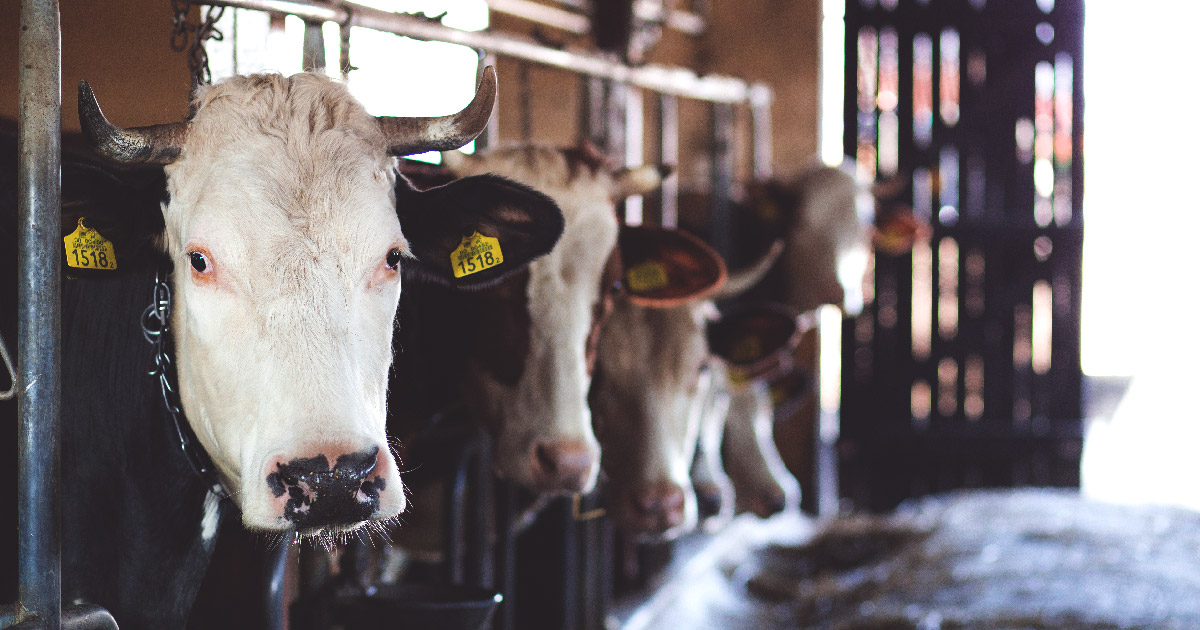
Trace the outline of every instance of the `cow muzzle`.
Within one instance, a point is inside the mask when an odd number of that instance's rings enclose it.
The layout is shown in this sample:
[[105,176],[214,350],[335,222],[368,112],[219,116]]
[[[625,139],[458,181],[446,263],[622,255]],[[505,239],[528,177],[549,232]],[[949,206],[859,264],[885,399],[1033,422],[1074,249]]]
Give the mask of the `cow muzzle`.
[[331,449],[331,453],[321,452],[305,457],[290,458],[278,456],[271,460],[264,480],[269,491],[276,514],[296,530],[310,530],[326,528],[352,526],[377,518],[382,506],[399,500],[403,509],[403,489],[389,487],[386,473],[390,464],[385,453],[377,446],[365,451],[348,452]]
[[620,500],[626,504],[616,514],[619,526],[647,539],[669,539],[683,532],[688,526],[687,509],[688,505],[687,494],[692,491],[672,482],[663,481],[637,487],[626,493]]
[[535,443],[528,456],[533,485],[537,489],[548,492],[563,492],[576,493],[589,491],[594,486],[599,464],[599,452],[594,446],[582,441],[559,441]]

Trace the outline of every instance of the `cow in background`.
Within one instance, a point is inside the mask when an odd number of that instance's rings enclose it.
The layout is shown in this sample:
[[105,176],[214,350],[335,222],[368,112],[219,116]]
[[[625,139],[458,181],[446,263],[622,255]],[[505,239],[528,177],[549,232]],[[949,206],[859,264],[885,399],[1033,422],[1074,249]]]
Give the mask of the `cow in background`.
[[628,196],[647,193],[659,186],[665,170],[656,166],[617,168],[588,144],[569,150],[543,146],[512,146],[468,156],[454,151],[443,155],[448,172],[459,178],[486,173],[505,177],[545,192],[561,207],[565,221],[562,239],[552,251],[509,279],[476,293],[454,293],[430,286],[401,298],[400,321],[415,324],[399,343],[395,380],[400,400],[422,401],[397,410],[403,415],[394,419],[400,433],[412,433],[423,418],[461,400],[471,416],[479,418],[491,429],[494,445],[493,465],[498,476],[541,493],[577,493],[589,491],[595,485],[601,453],[592,428],[592,414],[587,404],[598,329],[611,306],[614,286],[621,276],[616,246],[619,226],[614,204]]
[[[222,504],[239,508],[244,526],[280,543],[303,537],[329,540],[394,519],[405,507],[404,489],[384,430],[393,323],[404,272],[462,287],[498,280],[551,248],[561,231],[561,216],[551,200],[525,187],[494,177],[472,178],[420,193],[395,173],[393,156],[460,146],[484,129],[495,99],[495,74],[489,69],[473,102],[457,115],[435,118],[377,118],[368,114],[342,85],[315,74],[237,76],[197,91],[192,118],[180,123],[122,130],[107,122],[87,84],[80,86],[80,115],[85,136],[104,158],[124,166],[162,166],[166,175],[148,184],[128,184],[123,174],[92,166],[64,167],[64,232],[86,225],[114,244],[116,270],[71,269],[63,286],[62,519],[64,601],[84,600],[107,607],[124,628],[183,627],[208,562]],[[463,237],[477,232],[508,242],[505,264],[462,280],[451,274],[451,252]],[[77,194],[72,178],[82,172],[103,185]],[[7,229],[4,251],[16,251]]]
[[702,421],[701,437],[692,469],[692,478],[707,528],[720,528],[734,513],[750,512],[762,518],[799,506],[800,487],[782,461],[773,437],[773,413],[775,406],[768,381],[793,370],[792,353],[804,330],[812,326],[812,317],[795,318],[787,308],[769,304],[728,306],[720,322],[708,330],[710,348],[721,360],[714,364],[713,383]]
[[697,521],[697,502],[689,477],[706,404],[715,385],[708,332],[722,321],[713,301],[738,295],[758,281],[775,260],[781,247],[775,247],[752,267],[727,278],[723,260],[702,241],[682,231],[645,227],[627,227],[623,229],[619,245],[624,265],[624,290],[617,296],[612,313],[601,332],[597,354],[597,377],[590,395],[603,450],[608,512],[619,527],[640,535],[667,539],[693,529]]
[[815,165],[796,177],[753,182],[746,186],[745,198],[740,206],[742,228],[747,232],[752,246],[762,247],[778,238],[783,238],[785,246],[777,266],[754,295],[788,305],[798,313],[805,313],[825,304],[839,306],[849,315],[857,315],[863,307],[862,283],[874,251],[895,255],[909,251],[914,241],[928,229],[913,218],[911,209],[891,202],[904,185],[898,178],[867,186],[855,179],[853,162],[849,162],[839,167]]

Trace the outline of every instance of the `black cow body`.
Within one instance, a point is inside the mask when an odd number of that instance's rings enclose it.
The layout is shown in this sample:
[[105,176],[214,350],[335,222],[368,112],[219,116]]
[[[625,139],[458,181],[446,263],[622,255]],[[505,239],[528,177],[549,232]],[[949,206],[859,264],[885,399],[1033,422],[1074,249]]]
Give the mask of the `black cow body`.
[[[123,259],[118,245],[119,272],[76,274],[64,266],[62,306],[61,471],[59,490],[61,505],[62,589],[64,603],[83,601],[108,608],[123,628],[182,628],[211,555],[211,541],[202,540],[201,525],[208,485],[194,472],[180,446],[173,422],[162,400],[157,378],[149,375],[154,366],[154,352],[143,336],[140,317],[151,301],[156,266],[168,268],[161,256]],[[74,213],[93,204],[120,204],[123,213],[143,213],[139,220],[161,216],[156,205],[162,190],[160,173],[120,176],[81,162],[64,160],[64,221],[73,221]],[[0,173],[0,248],[5,252],[1,330],[12,351],[16,351],[16,287],[15,154],[10,140],[3,143],[5,164]],[[0,403],[0,424],[14,436],[10,471],[15,469],[16,402]],[[3,597],[9,602],[16,597],[14,561],[5,572]],[[16,553],[15,540],[11,538],[4,555]],[[15,493],[15,483],[3,483],[6,493]],[[7,530],[16,530],[14,513]]]

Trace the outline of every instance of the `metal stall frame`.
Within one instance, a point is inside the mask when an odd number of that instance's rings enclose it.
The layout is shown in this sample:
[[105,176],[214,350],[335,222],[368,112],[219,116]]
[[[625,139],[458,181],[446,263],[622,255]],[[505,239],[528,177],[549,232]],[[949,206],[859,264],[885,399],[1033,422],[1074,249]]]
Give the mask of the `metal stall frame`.
[[[18,392],[19,442],[19,603],[0,608],[0,628],[117,628],[109,612],[89,603],[62,607],[58,492],[59,448],[61,273],[58,250],[61,186],[61,38],[57,0],[21,0],[18,219],[20,225],[18,365],[14,386]],[[641,149],[644,130],[641,121],[642,95],[631,87],[659,94],[661,157],[671,163],[678,159],[678,97],[713,103],[714,118],[731,119],[734,105],[748,104],[751,116],[752,170],[756,177],[770,174],[770,108],[773,97],[770,87],[724,76],[700,76],[690,70],[656,65],[629,66],[607,55],[587,51],[550,49],[527,37],[463,31],[405,14],[392,13],[349,2],[324,3],[281,0],[210,0],[204,4],[295,15],[309,22],[334,22],[344,27],[357,26],[423,40],[455,43],[486,51],[485,60],[500,56],[561,69],[590,78],[609,95],[600,124],[623,127],[618,152],[626,164],[639,164],[641,155],[625,149]],[[734,164],[728,157],[728,128],[712,130],[726,150],[714,164],[714,211],[726,211]],[[704,26],[699,15],[654,9],[653,3],[639,3],[640,19],[658,19],[675,30],[696,35]],[[676,185],[670,180],[664,190],[661,224],[674,226],[677,214]],[[279,587],[280,554],[267,584],[274,605],[282,602],[282,591]],[[518,14],[519,2],[490,0],[493,10]],[[511,576],[511,557],[501,561],[502,573]],[[281,617],[278,606],[271,605],[272,618]]]
[[18,412],[18,602],[0,609],[0,627],[56,629],[117,628],[112,616],[101,607],[85,604],[63,606],[61,594],[61,566],[59,484],[61,372],[61,273],[59,257],[61,181],[61,33],[58,0],[23,0],[20,11],[17,206],[18,240],[18,315],[17,364],[13,380]]

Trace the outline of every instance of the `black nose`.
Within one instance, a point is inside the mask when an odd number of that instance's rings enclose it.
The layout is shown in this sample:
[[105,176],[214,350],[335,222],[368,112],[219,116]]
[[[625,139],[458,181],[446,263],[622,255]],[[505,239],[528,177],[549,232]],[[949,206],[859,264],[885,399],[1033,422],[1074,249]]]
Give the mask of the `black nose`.
[[369,478],[376,468],[379,450],[377,446],[373,450],[339,455],[331,468],[324,454],[277,463],[276,470],[267,476],[266,481],[274,496],[281,497],[286,493],[288,498],[282,514],[298,528],[318,527],[333,524],[349,524],[367,520],[379,509],[379,495],[386,485],[383,477]]

